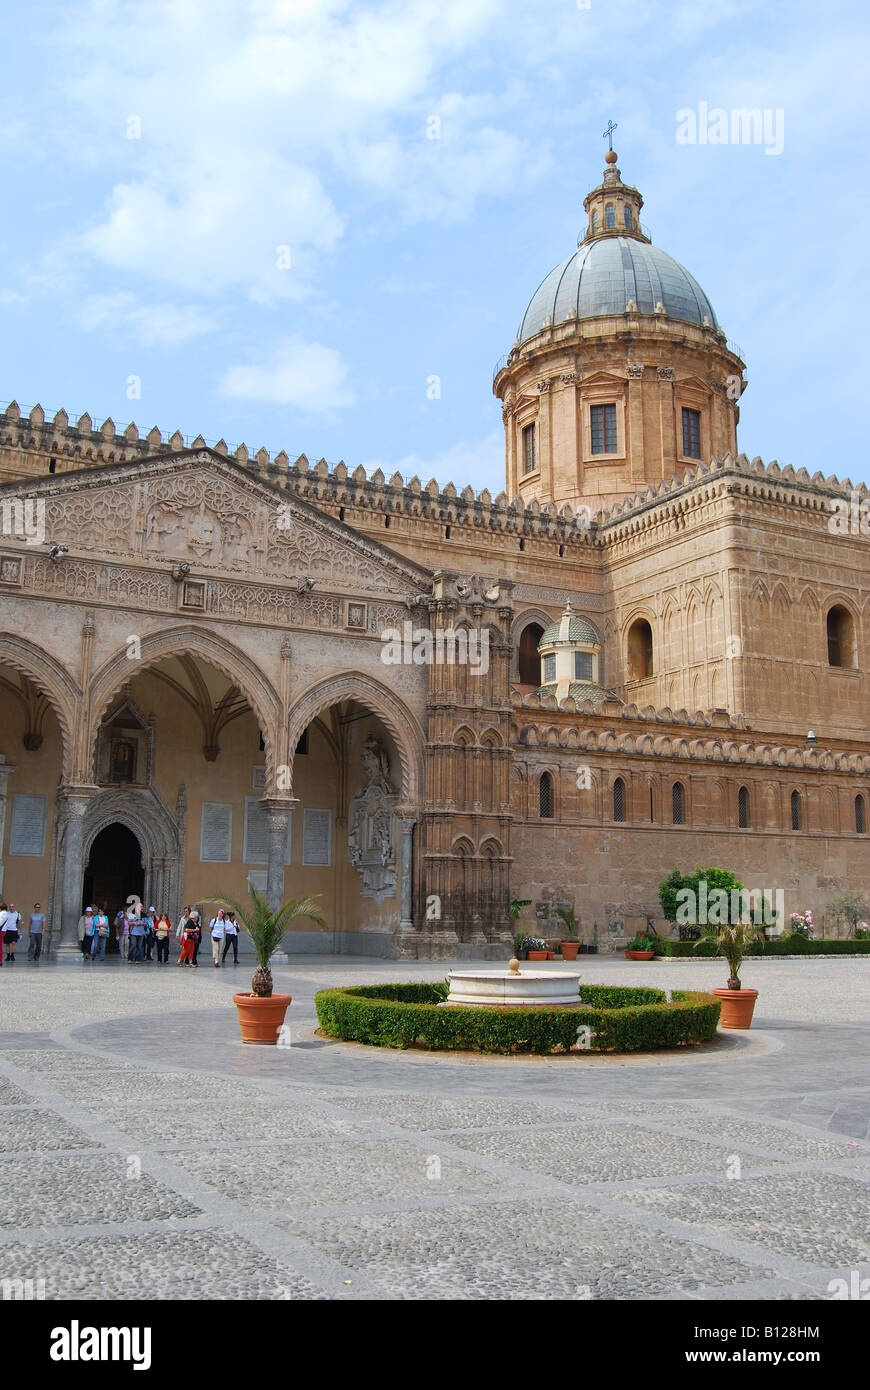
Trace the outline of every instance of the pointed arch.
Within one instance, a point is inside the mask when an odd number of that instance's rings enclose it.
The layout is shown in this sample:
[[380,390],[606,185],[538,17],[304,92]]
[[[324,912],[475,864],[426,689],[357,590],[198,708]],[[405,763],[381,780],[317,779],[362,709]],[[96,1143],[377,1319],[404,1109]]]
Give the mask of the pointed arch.
[[61,734],[61,764],[63,781],[70,782],[74,775],[74,732],[76,725],[76,714],[82,700],[82,692],[77,682],[62,664],[42,648],[15,633],[0,632],[0,664],[5,664],[30,680],[47,699],[57,719]]
[[289,740],[291,780],[294,751],[305,728],[324,710],[345,700],[354,700],[365,706],[379,718],[394,738],[401,762],[401,801],[409,808],[419,807],[422,799],[423,777],[422,753],[424,742],[422,731],[416,718],[388,687],[363,672],[349,671],[325,678],[309,689],[292,707],[289,713]]

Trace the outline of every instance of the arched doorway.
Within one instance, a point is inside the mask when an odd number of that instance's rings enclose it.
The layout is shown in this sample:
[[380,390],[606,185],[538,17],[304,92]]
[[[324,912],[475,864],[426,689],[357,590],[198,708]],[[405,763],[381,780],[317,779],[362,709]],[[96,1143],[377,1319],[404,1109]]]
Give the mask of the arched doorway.
[[[121,906],[126,904],[128,896],[135,893],[141,898],[144,894],[145,880],[142,846],[133,831],[120,822],[114,822],[99,832],[92,843],[89,859],[84,875],[82,908],[92,904],[101,906],[106,903],[110,923]],[[111,935],[107,947],[107,953],[117,952],[117,943]]]

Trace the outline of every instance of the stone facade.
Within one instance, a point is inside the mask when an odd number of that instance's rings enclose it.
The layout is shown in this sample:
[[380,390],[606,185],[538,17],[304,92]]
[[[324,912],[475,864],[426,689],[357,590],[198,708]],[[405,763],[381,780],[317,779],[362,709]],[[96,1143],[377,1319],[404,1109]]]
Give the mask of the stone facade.
[[[49,909],[53,944],[73,942],[84,895],[121,892],[111,870],[127,844],[132,890],[170,911],[259,882],[275,902],[286,893],[319,893],[329,935],[303,928],[288,936],[288,950],[350,950],[405,957],[504,956],[513,938],[509,898],[574,902],[584,935],[612,945],[659,913],[656,884],[672,868],[711,862],[733,867],[748,886],[784,888],[787,911],[822,910],[837,891],[870,889],[865,827],[870,788],[866,709],[870,603],[865,488],[736,454],[736,429],[743,364],[720,330],[630,308],[546,328],[516,349],[494,378],[505,413],[507,491],[498,495],[299,460],[139,430],[10,407],[0,417],[0,679],[6,716],[0,735],[0,890],[24,911],[37,898]],[[533,649],[568,603],[596,629],[596,678],[607,696],[595,703],[543,694]],[[587,419],[596,401],[616,406],[619,450],[601,459],[588,454]],[[699,417],[703,461],[680,455],[679,411],[687,404]],[[588,215],[618,193],[639,226],[640,194],[612,178],[587,200]],[[519,472],[522,430],[532,418],[538,427],[539,469]],[[419,650],[420,634],[429,634],[434,660]],[[385,665],[388,640],[405,658]]]

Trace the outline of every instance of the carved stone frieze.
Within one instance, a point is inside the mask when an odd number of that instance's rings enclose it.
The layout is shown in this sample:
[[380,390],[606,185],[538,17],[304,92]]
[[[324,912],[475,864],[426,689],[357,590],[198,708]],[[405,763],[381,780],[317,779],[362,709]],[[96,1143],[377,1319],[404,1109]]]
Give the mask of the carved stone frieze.
[[395,813],[399,798],[398,791],[392,781],[388,755],[381,741],[369,735],[361,753],[366,781],[356,792],[348,812],[348,857],[360,875],[363,898],[372,898],[378,903],[395,894],[397,882],[397,863],[395,839]]

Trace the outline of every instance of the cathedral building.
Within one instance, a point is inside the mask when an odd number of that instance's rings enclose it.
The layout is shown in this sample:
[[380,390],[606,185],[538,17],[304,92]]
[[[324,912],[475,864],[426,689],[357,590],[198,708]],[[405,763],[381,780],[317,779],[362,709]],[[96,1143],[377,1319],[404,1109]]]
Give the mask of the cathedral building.
[[672,867],[732,867],[747,887],[784,891],[787,913],[811,908],[819,921],[836,893],[868,889],[870,589],[868,488],[738,454],[737,429],[745,364],[696,279],[648,238],[639,190],[623,182],[612,150],[601,183],[586,196],[582,238],[533,294],[492,384],[505,421],[506,490],[497,494],[401,477],[185,438],[10,406],[0,417],[0,889],[25,911],[37,899],[48,913],[52,949],[74,951],[82,903],[106,901],[114,912],[132,892],[170,913],[258,885],[271,899],[318,893],[329,934],[303,927],[286,935],[286,950],[354,952],[404,958],[505,957],[513,941],[512,897],[533,900],[521,926],[556,937],[555,904],[574,904],[583,938],[611,950],[651,920],[664,931],[656,888]]

